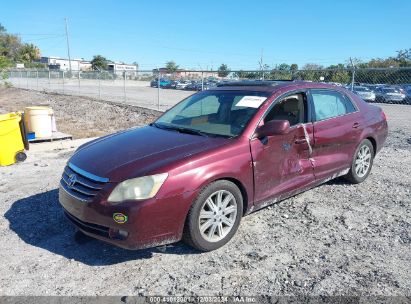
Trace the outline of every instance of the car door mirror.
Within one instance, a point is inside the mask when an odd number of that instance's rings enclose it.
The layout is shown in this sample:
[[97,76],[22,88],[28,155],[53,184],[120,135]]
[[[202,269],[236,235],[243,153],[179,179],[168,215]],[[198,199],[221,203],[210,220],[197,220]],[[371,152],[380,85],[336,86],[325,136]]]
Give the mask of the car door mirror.
[[264,125],[257,128],[256,133],[256,137],[263,137],[275,135],[280,135],[289,133],[290,125],[288,120],[271,120],[269,121],[264,123]]

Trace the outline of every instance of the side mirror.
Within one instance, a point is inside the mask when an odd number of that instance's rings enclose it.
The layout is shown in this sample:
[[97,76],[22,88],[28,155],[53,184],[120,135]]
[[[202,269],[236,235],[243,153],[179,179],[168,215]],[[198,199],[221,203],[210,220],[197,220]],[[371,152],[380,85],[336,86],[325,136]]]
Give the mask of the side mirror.
[[256,131],[256,137],[261,138],[259,137],[264,137],[268,136],[277,135],[287,134],[289,132],[290,126],[289,121],[287,120],[272,120],[267,122],[262,126],[258,127]]

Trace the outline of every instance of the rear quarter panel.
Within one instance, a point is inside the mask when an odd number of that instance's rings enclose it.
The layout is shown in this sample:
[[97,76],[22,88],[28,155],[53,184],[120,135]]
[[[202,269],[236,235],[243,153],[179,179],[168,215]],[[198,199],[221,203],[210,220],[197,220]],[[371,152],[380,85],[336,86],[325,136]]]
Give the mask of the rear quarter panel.
[[382,109],[376,105],[372,105],[367,103],[357,96],[351,93],[350,92],[350,96],[353,101],[355,101],[360,110],[362,117],[362,122],[363,126],[360,138],[360,141],[367,138],[374,140],[373,145],[374,143],[376,149],[375,153],[378,153],[380,151],[384,144],[388,135],[388,126],[387,122],[383,117]]

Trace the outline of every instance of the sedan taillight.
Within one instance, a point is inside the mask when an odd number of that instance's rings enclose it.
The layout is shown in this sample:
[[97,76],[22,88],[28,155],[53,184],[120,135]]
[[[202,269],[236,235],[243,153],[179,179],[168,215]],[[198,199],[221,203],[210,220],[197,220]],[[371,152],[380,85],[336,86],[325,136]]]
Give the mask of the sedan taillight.
[[386,121],[387,119],[387,117],[385,113],[383,113],[385,112],[381,110],[381,115],[382,119]]

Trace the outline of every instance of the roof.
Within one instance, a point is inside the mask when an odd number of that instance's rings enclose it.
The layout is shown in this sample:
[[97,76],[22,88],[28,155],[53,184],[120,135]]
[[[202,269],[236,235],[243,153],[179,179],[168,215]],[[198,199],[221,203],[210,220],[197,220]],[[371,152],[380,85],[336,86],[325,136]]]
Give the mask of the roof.
[[267,87],[277,86],[281,83],[288,83],[293,81],[291,80],[266,80],[268,81],[260,80],[245,80],[241,81],[234,81],[222,82],[217,84],[217,87],[234,86],[262,86]]
[[327,89],[342,90],[343,88],[330,84],[323,83],[317,82],[312,82],[296,80],[271,80],[267,81],[257,80],[246,80],[244,81],[230,81],[217,84],[217,86],[210,89],[215,90],[247,90],[267,92],[273,92],[285,87],[295,89],[305,89],[312,88],[323,89]]

